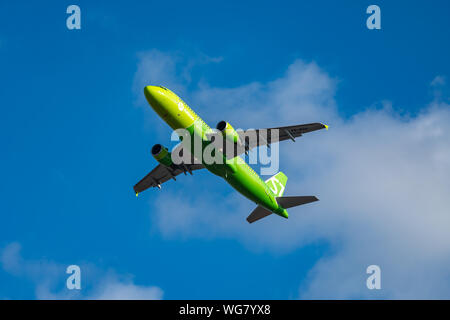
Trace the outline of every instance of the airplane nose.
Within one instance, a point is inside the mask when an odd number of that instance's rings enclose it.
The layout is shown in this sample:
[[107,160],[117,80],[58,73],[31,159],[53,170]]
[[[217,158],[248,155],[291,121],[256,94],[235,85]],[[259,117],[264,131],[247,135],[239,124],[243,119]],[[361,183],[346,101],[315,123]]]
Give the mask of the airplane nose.
[[161,86],[146,86],[144,89],[144,94],[147,100],[150,105],[157,113],[161,115],[165,115],[167,113],[166,106],[165,108],[167,98],[165,93]]
[[159,86],[146,86],[144,89],[144,93],[146,98],[152,109],[156,111],[163,118],[167,115],[169,111],[169,107],[171,99],[169,92],[166,88]]
[[157,100],[158,99],[159,87],[155,86],[146,86],[144,89],[144,94],[150,104],[153,105]]

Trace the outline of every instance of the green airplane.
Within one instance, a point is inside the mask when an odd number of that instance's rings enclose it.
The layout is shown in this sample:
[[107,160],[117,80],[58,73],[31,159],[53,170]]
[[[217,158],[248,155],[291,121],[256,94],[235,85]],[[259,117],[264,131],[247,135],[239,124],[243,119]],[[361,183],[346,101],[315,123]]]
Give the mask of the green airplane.
[[[152,187],[161,188],[161,184],[171,179],[176,180],[176,176],[182,173],[186,174],[204,168],[222,178],[241,194],[258,205],[247,218],[248,223],[252,223],[273,213],[288,219],[288,214],[286,209],[319,200],[314,196],[283,196],[287,179],[286,174],[279,172],[265,182],[240,156],[256,147],[265,145],[270,148],[270,144],[290,139],[294,141],[302,134],[329,127],[320,123],[314,123],[266,129],[253,129],[237,132],[228,122],[220,121],[217,125],[216,130],[212,129],[183,101],[173,92],[163,86],[145,86],[144,91],[145,97],[154,110],[179,136],[181,143],[171,151],[159,144],[154,145],[151,150],[152,155],[160,164],[133,187],[137,197],[140,192]],[[215,161],[211,161],[202,156],[207,149]],[[196,144],[195,140],[201,142]]]

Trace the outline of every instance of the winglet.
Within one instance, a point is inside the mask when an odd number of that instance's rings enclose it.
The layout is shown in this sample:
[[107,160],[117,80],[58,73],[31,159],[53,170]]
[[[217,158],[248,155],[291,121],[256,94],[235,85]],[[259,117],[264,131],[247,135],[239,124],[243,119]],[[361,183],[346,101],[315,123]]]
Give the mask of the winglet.
[[327,131],[329,127],[329,126],[324,124],[322,125],[324,126]]
[[135,193],[136,195],[137,198],[139,194],[138,192]]

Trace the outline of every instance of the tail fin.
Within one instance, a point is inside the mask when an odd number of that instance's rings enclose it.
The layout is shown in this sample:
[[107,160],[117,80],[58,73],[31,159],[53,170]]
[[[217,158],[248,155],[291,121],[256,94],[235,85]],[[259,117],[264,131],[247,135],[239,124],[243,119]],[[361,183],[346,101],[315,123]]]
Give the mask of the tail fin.
[[277,203],[282,207],[286,209],[297,206],[317,201],[319,200],[317,197],[313,196],[289,196],[281,197],[281,196],[276,198]]
[[[276,197],[282,196],[284,192],[287,181],[287,177],[284,173],[280,172],[265,181],[266,184]],[[248,223],[252,223],[265,217],[273,213],[261,206],[257,206],[251,213],[247,218]]]
[[276,197],[280,197],[283,195],[287,181],[287,176],[282,172],[278,172],[278,173],[267,180],[265,182],[266,184]]
[[[265,181],[266,184],[276,197],[276,201],[283,210],[286,216],[283,215],[277,212],[278,214],[287,218],[287,213],[285,209],[317,201],[319,200],[314,196],[287,196],[283,197],[284,192],[287,181],[287,177],[284,173],[280,172]],[[247,218],[248,223],[252,223],[265,217],[273,213],[261,206],[257,206]]]

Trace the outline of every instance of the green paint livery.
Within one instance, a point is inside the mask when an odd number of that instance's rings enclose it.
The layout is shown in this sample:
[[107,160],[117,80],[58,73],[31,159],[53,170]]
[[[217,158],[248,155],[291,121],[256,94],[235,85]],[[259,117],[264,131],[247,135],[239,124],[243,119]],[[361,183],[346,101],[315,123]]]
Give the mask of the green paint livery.
[[[157,168],[138,183],[135,187],[136,195],[150,186],[156,186],[160,187],[160,183],[171,178],[175,179],[176,174],[188,171],[191,175],[193,170],[203,167],[228,182],[233,188],[258,205],[258,206],[246,220],[253,222],[273,213],[288,218],[287,208],[306,203],[317,201],[317,198],[311,196],[301,197],[282,197],[288,177],[281,172],[265,181],[238,155],[228,159],[220,150],[213,149],[223,161],[216,163],[208,163],[203,160],[203,151],[212,143],[209,135],[216,131],[212,129],[183,101],[174,93],[168,89],[160,86],[148,86],[144,88],[145,97],[154,110],[173,130],[184,129],[189,133],[191,139],[201,141],[201,148],[195,148],[195,143],[191,143],[191,153],[196,159],[201,159],[202,163],[198,165],[174,165],[168,150],[160,145],[155,145],[152,149],[152,153],[157,161],[163,166],[169,178],[157,176],[162,169]],[[294,140],[294,136],[299,136],[303,133],[324,128],[328,128],[322,124],[316,123],[312,124],[277,128],[287,135],[277,141],[288,139]],[[229,123],[222,122],[222,133],[225,139],[238,144],[239,136]]]

